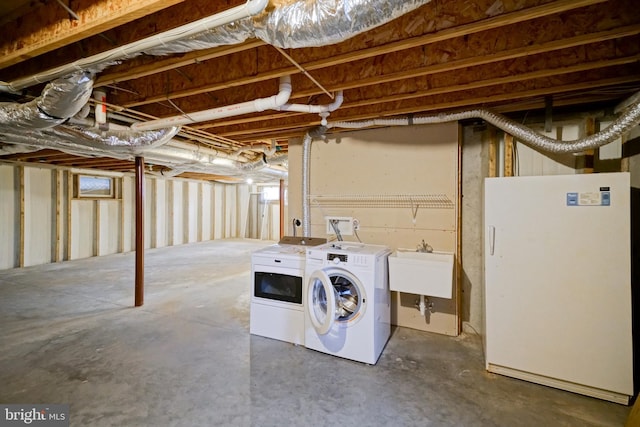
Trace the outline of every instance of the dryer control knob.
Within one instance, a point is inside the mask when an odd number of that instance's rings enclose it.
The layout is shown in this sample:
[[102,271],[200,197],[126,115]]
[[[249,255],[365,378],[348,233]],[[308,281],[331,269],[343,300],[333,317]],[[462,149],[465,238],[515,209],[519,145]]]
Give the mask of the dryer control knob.
[[340,258],[336,257],[334,258],[332,259],[334,260],[332,260],[334,264],[339,264],[340,262]]

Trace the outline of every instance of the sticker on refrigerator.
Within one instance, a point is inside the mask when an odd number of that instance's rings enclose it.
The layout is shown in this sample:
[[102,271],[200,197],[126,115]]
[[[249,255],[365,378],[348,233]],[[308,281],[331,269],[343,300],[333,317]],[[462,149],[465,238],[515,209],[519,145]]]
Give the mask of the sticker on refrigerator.
[[599,192],[570,192],[566,193],[566,206],[610,206],[611,200],[610,195],[610,191],[601,191]]

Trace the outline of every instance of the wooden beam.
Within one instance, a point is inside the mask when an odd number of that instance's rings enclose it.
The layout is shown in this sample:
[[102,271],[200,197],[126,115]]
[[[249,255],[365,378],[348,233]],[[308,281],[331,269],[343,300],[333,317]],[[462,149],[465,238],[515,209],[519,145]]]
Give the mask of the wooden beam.
[[497,177],[497,170],[498,160],[497,162],[498,145],[497,132],[495,127],[491,126],[489,128],[489,166],[488,177]]
[[[620,169],[621,172],[629,172],[630,170],[630,166],[629,157],[627,157],[623,156],[621,160]],[[628,142],[629,134],[623,134],[621,138],[621,143],[622,145],[621,150],[624,154],[625,148],[625,144]]]
[[204,214],[203,211],[204,185],[201,181],[197,184],[198,188],[197,219],[197,241],[199,242],[203,241],[203,218]]
[[100,243],[101,234],[100,231],[101,215],[100,211],[101,205],[100,200],[96,199],[94,202],[94,207],[95,211],[94,220],[95,221],[94,226],[94,256],[101,256],[100,250],[101,241]]
[[158,200],[158,193],[157,178],[151,178],[151,196],[150,229],[151,233],[150,240],[150,248],[157,248],[157,232],[158,222],[157,218]]
[[96,80],[95,87],[99,87],[113,85],[119,82],[142,78],[147,76],[193,64],[197,64],[206,61],[256,48],[267,44],[261,40],[253,39],[238,45],[219,47],[203,50],[198,50],[185,53],[176,57],[171,57],[164,59],[157,57],[151,62],[128,68],[122,71],[117,71],[101,74]]
[[[557,68],[546,69],[494,78],[479,80],[464,84],[436,87],[423,90],[406,92],[378,98],[371,98],[345,103],[341,106],[340,111],[383,103],[390,103],[410,99],[472,90],[492,86],[514,83],[523,81],[556,76],[612,66],[631,64],[640,61],[640,54],[632,56],[600,61],[584,62],[569,66]],[[228,120],[222,120],[193,126],[198,129],[211,129],[240,124],[247,124],[253,122],[263,123],[269,120],[281,119],[284,115],[283,113],[273,113],[273,114],[236,118]],[[288,116],[302,116],[304,113],[289,113]],[[222,133],[221,135],[230,137],[234,134]]]
[[58,262],[62,261],[61,250],[61,245],[62,223],[61,216],[62,194],[62,177],[63,171],[56,169],[54,170],[55,178],[55,235],[54,262]]
[[363,99],[359,101],[347,103],[342,105],[341,110],[360,107],[380,103],[393,102],[422,97],[465,91],[494,86],[561,75],[581,72],[596,69],[636,63],[640,60],[640,54],[627,57],[617,58],[609,60],[605,60],[589,62],[584,62],[569,66],[556,68],[547,68],[531,72],[486,79],[463,84],[432,88],[424,90],[398,94],[376,99]]
[[[344,82],[329,85],[334,91],[358,88],[426,76],[443,72],[449,73],[453,71],[462,70],[472,67],[557,51],[604,41],[632,36],[640,34],[640,25],[632,25],[618,29],[581,35],[565,39],[556,40],[531,46],[529,45],[484,55],[476,56],[405,70],[400,72],[383,74],[363,79],[350,79]],[[312,88],[305,90],[297,90],[292,95],[291,100],[307,98],[320,93],[317,89]]]
[[23,165],[18,166],[19,182],[19,201],[20,205],[19,207],[20,211],[19,226],[19,267],[22,268],[25,266],[25,233],[26,229],[25,218],[25,171]]
[[126,220],[125,216],[126,196],[127,196],[125,186],[127,179],[126,177],[122,177],[118,179],[120,183],[119,204],[120,219],[119,226],[119,235],[118,252],[121,253],[125,252],[124,245],[125,236],[126,228]]
[[514,176],[514,165],[513,160],[514,142],[514,138],[512,134],[505,133],[504,138],[504,150],[505,154],[504,163],[504,176],[509,177]]
[[73,192],[74,186],[73,179],[73,175],[71,171],[66,171],[67,181],[67,195],[66,200],[67,204],[66,213],[66,252],[65,259],[70,260],[72,256],[72,210]]
[[284,179],[280,179],[279,184],[279,235],[281,240],[284,236],[285,230],[284,212],[285,206],[285,183]]
[[[604,2],[606,0],[561,0],[542,5],[520,10],[427,34],[356,51],[352,51],[315,61],[300,64],[306,71],[311,71],[403,50],[434,43],[496,28],[546,16],[564,12],[574,9]],[[298,68],[291,66],[256,74],[232,81],[228,81],[180,90],[173,91],[157,96],[147,96],[133,101],[121,102],[122,107],[131,108],[153,103],[210,92],[232,87],[237,87],[273,79],[286,75],[297,74]]]
[[[484,106],[499,102],[570,92],[629,83],[636,83],[640,80],[640,76],[630,75],[582,82],[528,90],[519,90],[507,91],[489,96],[475,96],[469,93],[469,97],[453,101],[446,101],[430,103],[421,103],[414,106],[404,106],[396,103],[389,107],[381,104],[374,109],[367,109],[363,108],[351,115],[343,115],[333,120],[340,121],[352,121],[374,119],[393,112],[394,117],[409,114],[428,114],[433,111]],[[250,141],[268,138],[275,136],[281,136],[283,131],[298,129],[304,131],[309,128],[320,124],[320,118],[311,120],[306,120],[294,123],[282,123],[271,126],[238,130],[231,130],[216,133],[221,136],[234,138],[240,141]],[[247,139],[241,139],[245,135],[249,135]]]
[[36,8],[27,18],[8,23],[3,26],[3,33],[12,35],[0,45],[0,69],[53,50],[95,34],[97,34],[184,1],[184,0],[78,0],[73,4],[75,13],[80,17],[77,21],[69,19],[68,13],[55,2],[51,2],[45,7]]
[[139,156],[135,158],[136,167],[135,172],[136,189],[135,194],[136,247],[135,266],[135,294],[134,303],[135,307],[143,306],[144,300],[144,205],[145,201],[144,192],[144,159]]

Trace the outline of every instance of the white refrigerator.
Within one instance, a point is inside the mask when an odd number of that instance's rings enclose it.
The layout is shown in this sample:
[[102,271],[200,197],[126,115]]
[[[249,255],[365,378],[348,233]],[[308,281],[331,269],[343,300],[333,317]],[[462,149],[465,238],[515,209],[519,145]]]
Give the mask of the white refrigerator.
[[630,179],[628,173],[602,173],[561,176],[486,178],[484,191],[485,331],[486,370],[492,372],[627,405],[634,391],[633,386],[630,227]]

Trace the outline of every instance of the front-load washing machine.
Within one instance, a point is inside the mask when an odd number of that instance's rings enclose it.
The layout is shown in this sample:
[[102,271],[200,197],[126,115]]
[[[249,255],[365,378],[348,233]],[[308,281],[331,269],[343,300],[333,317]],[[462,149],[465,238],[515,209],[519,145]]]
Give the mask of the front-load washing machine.
[[305,346],[310,349],[369,364],[376,363],[390,335],[390,294],[388,278],[388,257],[391,252],[387,246],[345,242],[335,242],[307,249],[305,269],[306,296],[305,319]]

